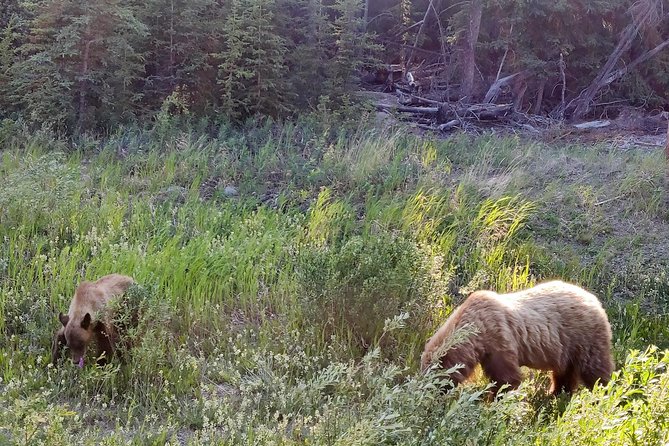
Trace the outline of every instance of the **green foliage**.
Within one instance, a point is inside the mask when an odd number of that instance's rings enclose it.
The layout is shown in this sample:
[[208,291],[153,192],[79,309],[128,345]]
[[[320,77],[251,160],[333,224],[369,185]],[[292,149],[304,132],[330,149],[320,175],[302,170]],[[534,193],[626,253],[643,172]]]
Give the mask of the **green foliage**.
[[381,48],[374,46],[365,31],[360,15],[362,8],[362,0],[337,0],[331,8],[336,15],[330,31],[334,39],[334,51],[331,55],[332,61],[329,65],[329,81],[326,85],[328,93],[334,97],[350,92],[355,81],[354,77],[363,67],[368,68],[371,64],[373,54]]
[[0,118],[7,117],[14,107],[10,98],[11,89],[9,88],[11,77],[11,72],[15,59],[15,41],[17,37],[16,28],[16,20],[14,15],[10,18],[8,18],[7,23],[0,27]]
[[[336,122],[310,116],[289,124],[248,120],[244,129],[203,125],[203,131],[166,116],[154,130],[125,129],[103,139],[78,137],[75,143],[6,119],[0,126],[0,175],[7,184],[0,194],[0,444],[279,444],[661,444],[667,441],[667,353],[647,346],[669,347],[669,280],[665,271],[666,230],[654,204],[661,192],[655,187],[635,187],[630,173],[641,169],[655,179],[656,154],[552,145],[487,135],[430,141],[410,136],[401,128],[380,133],[365,126],[340,128]],[[521,388],[492,402],[481,401],[487,383],[479,377],[449,393],[440,391],[449,373],[419,373],[418,362],[425,341],[469,291],[480,288],[511,291],[548,278],[560,278],[583,285],[601,297],[612,324],[618,372],[610,385],[556,399],[546,396],[547,374],[528,370]],[[115,303],[114,315],[131,347],[105,367],[49,366],[51,339],[78,283],[112,272],[132,275],[139,283]],[[615,229],[584,246],[565,228],[578,219],[592,226],[595,213]],[[237,195],[224,193],[228,185],[236,186]],[[600,202],[624,193],[631,198]]]
[[[545,77],[556,77],[560,68],[556,65],[562,52],[569,71],[580,72],[595,72],[615,46],[616,35],[613,30],[620,25],[627,3],[620,1],[596,1],[560,2],[542,1],[528,2],[511,0],[504,2],[490,2],[489,7],[493,16],[501,19],[501,27],[496,30],[491,27],[485,29],[490,33],[485,37],[489,44],[485,46],[499,56],[508,47],[514,50],[507,60],[510,66],[505,70],[512,72],[527,68],[539,70]],[[492,71],[499,58],[497,56],[488,69]],[[592,76],[586,76],[581,82],[586,83],[592,81]],[[516,31],[509,36],[503,34],[512,28]],[[583,88],[588,85],[581,84],[577,86]]]
[[178,94],[193,116],[225,116],[239,123],[256,114],[284,117],[297,111],[316,107],[323,95],[331,107],[347,106],[347,95],[361,67],[370,65],[374,47],[360,23],[360,1],[282,0],[270,1],[246,0],[212,1],[152,0],[146,3],[127,0],[80,2],[50,0],[33,4],[27,10],[9,4],[4,10],[0,39],[0,106],[4,115],[14,110],[33,126],[49,127],[68,134],[112,129],[121,123],[155,117],[174,94]]
[[[634,19],[633,8],[652,4],[660,18],[667,6],[667,1],[634,3],[620,0],[606,1],[495,0],[481,2],[483,9],[475,59],[478,72],[475,95],[481,99],[495,80],[516,73],[521,74],[498,99],[511,102],[522,92],[523,109],[544,112],[555,111],[562,99],[561,56],[564,62],[566,101],[573,99],[592,82],[615,47],[623,31]],[[457,57],[463,49],[470,21],[470,2],[454,3],[434,2],[436,11],[428,11],[429,0],[379,0],[370,4],[368,29],[379,34],[385,48],[385,60],[394,62],[411,60],[411,68],[420,75],[425,64],[439,62],[444,64],[432,79],[455,90],[460,82]],[[669,59],[665,53],[657,55],[620,80],[613,83],[608,91],[604,91],[598,101],[604,103],[623,99],[645,108],[666,107],[666,76]],[[621,68],[643,53],[667,39],[666,15],[635,37],[632,50],[623,53],[617,67]],[[422,51],[407,50],[415,41]],[[446,95],[453,99],[457,91],[446,91]]]
[[209,108],[216,95],[215,63],[213,54],[219,47],[222,8],[214,0],[151,0],[140,4],[136,7],[138,19],[145,24],[149,37],[137,51],[141,51],[145,66],[141,81],[142,107],[146,112],[151,113],[161,106],[161,102],[179,88],[192,100],[190,106],[203,113]]
[[53,396],[53,390],[47,390],[25,399],[15,399],[0,411],[0,445],[34,445],[57,444],[74,439],[68,430],[80,424],[75,411],[52,402]]
[[29,38],[20,48],[21,59],[15,63],[12,69],[12,86],[14,90],[14,98],[21,106],[27,119],[35,123],[45,124],[61,130],[86,130],[101,124],[112,126],[133,117],[138,97],[131,87],[138,78],[142,68],[140,55],[137,49],[146,33],[145,27],[135,16],[132,7],[125,0],[80,2],[65,0],[56,0],[40,5],[30,30]]
[[583,393],[573,400],[562,415],[554,429],[546,430],[540,438],[541,444],[554,445],[568,444],[583,445],[605,445],[609,444],[632,445],[652,445],[665,444],[669,439],[669,399],[664,391],[669,383],[669,374],[667,370],[669,363],[669,351],[660,352],[654,347],[650,347],[643,352],[633,350],[629,354],[620,370],[608,386],[595,388],[593,392]]
[[341,246],[331,245],[307,251],[299,262],[298,272],[303,290],[304,307],[308,318],[318,323],[331,327],[345,327],[350,330],[354,339],[361,339],[364,345],[371,345],[381,334],[385,320],[403,312],[409,312],[415,316],[421,313],[421,303],[429,293],[431,276],[422,261],[418,246],[399,236],[381,235],[376,237],[351,237]]
[[277,27],[286,38],[287,50],[285,54],[285,59],[287,70],[283,74],[285,78],[285,87],[289,91],[288,99],[299,108],[315,107],[317,101],[327,90],[326,82],[328,78],[327,67],[331,62],[331,22],[326,4],[321,0],[279,0],[277,4]]
[[[177,92],[184,100],[192,116],[231,119],[238,124],[255,114],[284,118],[301,111],[318,109],[333,112],[348,109],[362,73],[374,77],[381,62],[391,64],[411,62],[410,67],[419,78],[431,79],[431,85],[450,88],[444,99],[453,98],[453,87],[459,85],[457,63],[464,30],[469,22],[469,4],[434,5],[437,13],[425,14],[429,0],[270,0],[152,0],[144,2],[129,0],[78,2],[68,0],[26,1],[6,0],[0,3],[0,114],[23,117],[34,129],[42,126],[70,134],[92,131],[100,133],[137,119],[144,122],[157,117],[165,101]],[[484,9],[475,63],[481,74],[478,89],[479,97],[498,75],[523,72],[522,81],[528,87],[522,107],[538,106],[537,111],[557,110],[562,92],[560,62],[563,56],[568,101],[591,82],[631,19],[624,1],[483,1]],[[656,107],[666,106],[667,56],[661,52],[603,92],[602,101],[626,98],[630,103]],[[620,63],[630,63],[635,57],[665,39],[666,19],[642,33]],[[435,66],[439,70],[424,77],[422,70]]]
[[263,113],[274,116],[286,111],[285,99],[286,89],[284,83],[286,68],[285,56],[286,50],[286,40],[275,31],[274,18],[277,5],[275,1],[249,0],[230,0],[225,20],[222,29],[223,50],[219,56],[220,61],[218,79],[222,92],[221,107],[233,118],[247,117],[257,113]]

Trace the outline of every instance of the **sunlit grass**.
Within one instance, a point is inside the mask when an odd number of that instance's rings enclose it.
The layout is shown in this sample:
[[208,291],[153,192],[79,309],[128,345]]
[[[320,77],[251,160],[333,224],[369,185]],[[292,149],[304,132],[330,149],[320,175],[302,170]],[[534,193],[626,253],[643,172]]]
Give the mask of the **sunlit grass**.
[[[666,355],[658,351],[630,354],[630,348],[644,350],[650,344],[669,347],[669,281],[665,275],[637,263],[611,263],[618,241],[611,232],[605,243],[597,244],[610,213],[602,202],[613,192],[633,201],[624,212],[651,221],[661,213],[654,154],[634,156],[620,173],[618,189],[567,175],[569,156],[585,173],[589,162],[604,169],[616,162],[610,153],[600,156],[574,147],[547,147],[513,138],[459,136],[445,141],[413,137],[400,130],[339,129],[307,121],[292,124],[256,123],[239,130],[224,126],[204,132],[165,124],[153,131],[126,130],[99,141],[91,137],[68,143],[11,123],[0,127],[4,146],[0,160],[0,350],[0,444],[124,444],[128,438],[142,444],[406,444],[558,444],[568,438],[576,444],[620,444],[666,439],[666,423],[651,435],[648,424],[659,412],[629,403],[635,391],[661,408],[669,399],[660,384],[666,381]],[[444,397],[437,389],[437,382],[416,372],[423,342],[468,292],[481,288],[512,292],[548,278],[568,279],[593,290],[603,299],[614,329],[614,351],[623,371],[613,385],[562,403],[544,398],[545,378],[534,373],[519,391],[489,405],[480,402],[481,381]],[[141,286],[140,296],[146,306],[129,361],[102,368],[47,367],[58,311],[66,311],[77,283],[113,272],[132,275]],[[583,437],[584,421],[602,418],[606,427]],[[636,165],[645,173],[640,184],[631,179]],[[589,241],[572,237],[576,232],[593,234]],[[237,195],[224,192],[228,184],[237,188]]]

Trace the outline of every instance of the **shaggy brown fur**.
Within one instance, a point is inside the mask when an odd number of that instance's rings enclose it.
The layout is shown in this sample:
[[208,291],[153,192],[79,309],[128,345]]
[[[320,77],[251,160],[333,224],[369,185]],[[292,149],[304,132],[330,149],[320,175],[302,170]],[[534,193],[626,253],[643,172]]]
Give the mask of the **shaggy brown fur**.
[[[456,385],[470,377],[476,365],[480,363],[485,374],[496,383],[492,390],[494,395],[504,383],[515,389],[521,382],[520,366],[552,371],[552,393],[557,394],[563,391],[572,393],[582,381],[590,389],[598,379],[603,385],[609,381],[614,366],[611,353],[611,331],[607,316],[598,299],[592,294],[577,286],[559,281],[551,281],[519,292],[501,295],[491,291],[478,291],[471,294],[451,315],[443,325],[426,344],[421,359],[421,369],[426,370],[436,361],[446,370],[460,363],[465,367],[450,376]],[[475,330],[474,334],[451,346],[455,333],[469,325]]]
[[96,344],[98,349],[97,353],[98,363],[104,364],[113,355],[118,338],[117,330],[108,320],[110,316],[103,311],[111,299],[126,292],[134,280],[130,277],[117,274],[111,274],[101,278],[96,282],[83,282],[77,287],[67,315],[60,313],[59,318],[63,326],[58,330],[54,337],[52,349],[52,361],[55,366],[65,345],[69,348],[73,363],[83,366],[83,361],[87,348],[93,340]]

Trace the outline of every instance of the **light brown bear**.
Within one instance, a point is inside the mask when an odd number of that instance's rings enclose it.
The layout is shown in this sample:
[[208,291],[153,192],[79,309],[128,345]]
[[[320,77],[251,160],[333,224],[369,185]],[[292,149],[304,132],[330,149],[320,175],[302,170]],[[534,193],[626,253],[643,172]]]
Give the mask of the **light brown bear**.
[[[598,379],[603,385],[609,381],[614,367],[611,351],[611,330],[606,313],[596,296],[577,286],[559,281],[550,281],[522,291],[508,294],[498,294],[492,291],[476,291],[469,296],[426,343],[421,359],[421,370],[426,370],[436,361],[443,370],[459,364],[465,366],[449,376],[456,385],[469,378],[477,364],[481,364],[484,372],[495,384],[491,390],[493,397],[502,385],[507,384],[512,388],[517,388],[522,380],[520,366],[552,371],[551,393],[573,392],[582,381],[590,390]],[[470,335],[458,342],[458,334],[470,328]]]
[[110,315],[104,311],[111,300],[115,297],[124,294],[134,281],[131,277],[117,274],[113,274],[102,277],[96,282],[83,281],[77,288],[69,308],[68,314],[59,313],[59,319],[63,326],[59,329],[54,337],[52,349],[52,361],[55,367],[60,357],[64,346],[68,346],[71,356],[72,362],[83,368],[84,357],[88,347],[93,340],[97,346],[98,363],[103,364],[113,356],[118,340],[117,328],[109,322]]

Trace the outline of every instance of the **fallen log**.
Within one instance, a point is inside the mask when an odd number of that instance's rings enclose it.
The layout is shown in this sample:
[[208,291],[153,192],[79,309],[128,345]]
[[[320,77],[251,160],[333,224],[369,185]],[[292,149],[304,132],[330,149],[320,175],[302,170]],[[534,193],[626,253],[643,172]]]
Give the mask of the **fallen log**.
[[513,111],[513,104],[476,104],[468,106],[455,106],[451,104],[445,103],[435,107],[423,106],[411,106],[395,104],[389,104],[385,102],[377,102],[376,106],[378,110],[389,112],[400,112],[435,116],[438,123],[446,123],[454,120],[459,122],[459,120],[464,119],[489,120],[501,118]]
[[439,125],[438,128],[442,132],[450,130],[456,127],[460,124],[460,120],[452,120],[450,121]]
[[398,105],[393,107],[385,107],[387,111],[395,111],[413,113],[422,114],[437,115],[439,112],[439,107],[426,107],[410,106]]
[[513,104],[475,104],[467,106],[460,105],[456,106],[447,103],[439,107],[439,122],[447,122],[455,119],[472,118],[477,120],[498,119],[512,112],[513,108]]
[[377,110],[388,112],[390,113],[395,112],[411,113],[418,114],[437,115],[439,111],[439,107],[424,107],[418,106],[398,105],[400,104],[393,105],[383,104],[381,103],[376,105]]
[[503,118],[513,112],[513,104],[497,104],[487,103],[466,105],[460,103],[442,102],[413,95],[408,96],[413,101],[417,101],[422,105],[412,105],[402,104],[396,95],[385,93],[362,91],[357,94],[362,99],[371,101],[378,111],[390,113],[407,113],[424,116],[444,126],[439,130],[446,130],[463,123],[464,119],[485,120],[491,120]]
[[609,120],[598,120],[594,121],[585,122],[581,123],[572,125],[576,128],[584,130],[585,129],[590,129],[601,128],[609,126],[612,122]]

